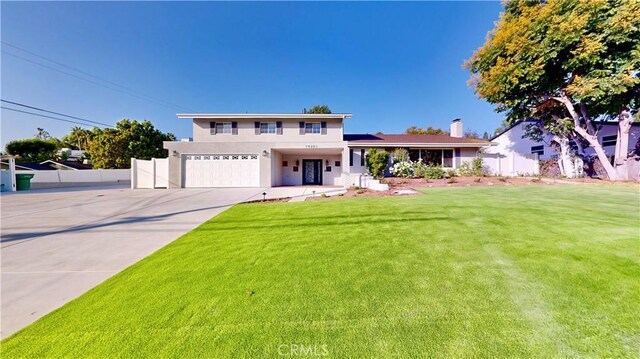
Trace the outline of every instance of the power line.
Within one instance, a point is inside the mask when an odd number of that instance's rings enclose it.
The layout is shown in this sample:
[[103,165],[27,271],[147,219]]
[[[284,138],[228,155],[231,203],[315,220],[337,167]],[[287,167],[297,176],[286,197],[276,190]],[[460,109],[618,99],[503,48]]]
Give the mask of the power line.
[[[3,109],[32,115],[42,117],[48,118],[60,121],[76,124],[84,126],[98,127],[98,126],[82,123],[75,121],[68,120],[41,114],[21,110],[17,109],[0,106],[0,109]],[[112,126],[107,126],[110,127],[114,127]]]
[[45,64],[11,53],[4,50],[0,50],[4,54],[12,56],[27,62],[61,73],[96,85],[140,99],[167,107],[180,110],[187,109],[181,106],[171,104],[161,100],[156,100],[145,95],[141,96],[134,93],[129,90],[123,90],[95,81],[73,74]]
[[27,50],[18,46],[11,44],[5,41],[0,41],[0,43],[23,52],[27,53],[31,55],[58,65],[63,67],[83,74],[93,78],[110,84],[114,86],[119,87],[133,93],[136,93],[140,95],[166,104],[178,108],[188,110],[185,107],[163,100],[159,98],[148,95],[144,93],[103,78],[73,67],[38,54],[32,51]]
[[78,117],[52,111],[32,106],[27,105],[20,103],[15,102],[2,99],[0,99],[1,102],[9,103],[10,104],[19,106],[44,112],[66,117],[83,121],[91,123],[98,124],[103,126],[112,127],[112,125],[95,121],[93,121]]

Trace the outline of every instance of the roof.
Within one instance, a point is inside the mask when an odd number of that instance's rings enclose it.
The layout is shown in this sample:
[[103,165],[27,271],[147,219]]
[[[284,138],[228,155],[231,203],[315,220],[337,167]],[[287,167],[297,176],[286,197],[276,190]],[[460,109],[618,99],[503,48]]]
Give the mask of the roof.
[[178,118],[199,119],[275,119],[342,119],[351,118],[353,114],[347,113],[317,114],[294,114],[290,113],[286,114],[268,114],[264,113],[260,114],[253,113],[253,114],[246,113],[240,114],[228,114],[196,113],[180,113],[176,115]]
[[348,145],[373,146],[405,146],[410,145],[418,147],[437,147],[444,146],[467,147],[479,147],[491,145],[489,141],[477,139],[452,137],[448,135],[434,135],[400,134],[345,134],[343,138],[348,141]]
[[15,163],[16,167],[20,167],[25,168],[31,170],[54,170],[56,169],[46,164],[42,164],[37,162],[22,162],[16,161]]
[[69,161],[58,161],[48,160],[40,163],[36,162],[26,162],[16,161],[15,163],[16,167],[21,167],[30,170],[56,170],[56,165],[60,167],[65,167],[71,170],[87,170],[92,169],[92,165],[87,165],[79,162]]
[[55,165],[66,167],[71,169],[80,170],[86,170],[93,169],[92,165],[85,164],[81,162],[75,161],[60,161],[48,160],[40,163],[43,164],[50,164],[54,166],[57,166]]

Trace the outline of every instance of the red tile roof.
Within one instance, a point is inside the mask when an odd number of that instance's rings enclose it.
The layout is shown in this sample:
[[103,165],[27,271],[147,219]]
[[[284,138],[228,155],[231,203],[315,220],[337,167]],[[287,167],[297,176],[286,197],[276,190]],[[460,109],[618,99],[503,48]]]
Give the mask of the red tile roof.
[[374,135],[368,134],[344,134],[344,140],[354,144],[364,143],[368,144],[372,143],[384,145],[385,144],[453,144],[451,145],[460,144],[468,146],[476,143],[479,147],[492,144],[489,141],[477,139],[452,137],[447,135],[425,135],[391,134],[378,134]]

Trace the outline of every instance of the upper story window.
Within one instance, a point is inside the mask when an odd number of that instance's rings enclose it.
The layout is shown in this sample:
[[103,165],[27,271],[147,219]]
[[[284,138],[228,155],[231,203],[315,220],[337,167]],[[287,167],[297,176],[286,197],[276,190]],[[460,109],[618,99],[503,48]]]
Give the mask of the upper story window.
[[308,122],[306,123],[305,124],[305,134],[320,134],[321,132],[321,123],[312,123]]
[[609,136],[603,136],[602,139],[602,145],[603,147],[608,146],[615,146],[617,141],[617,135],[611,135]]
[[216,123],[216,133],[219,134],[231,134],[232,132],[232,123],[230,122],[220,122]]
[[277,132],[277,127],[275,122],[271,122],[265,123],[267,122],[261,122],[260,125],[260,134],[276,134]]
[[531,149],[531,154],[545,155],[544,154],[544,145],[540,145],[538,146],[532,146]]
[[229,134],[236,135],[238,134],[237,123],[238,122],[210,122],[210,131],[211,135],[224,134]]

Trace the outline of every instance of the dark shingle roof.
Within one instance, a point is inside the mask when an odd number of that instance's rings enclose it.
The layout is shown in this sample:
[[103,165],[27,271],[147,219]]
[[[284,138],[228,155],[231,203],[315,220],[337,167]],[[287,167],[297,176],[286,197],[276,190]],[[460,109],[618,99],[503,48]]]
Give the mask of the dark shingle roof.
[[345,134],[343,137],[345,141],[352,143],[369,143],[392,144],[463,144],[467,145],[471,144],[486,145],[490,145],[489,141],[479,139],[463,138],[452,137],[447,135],[424,135],[402,134],[378,134],[374,135],[368,134]]

